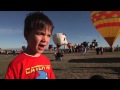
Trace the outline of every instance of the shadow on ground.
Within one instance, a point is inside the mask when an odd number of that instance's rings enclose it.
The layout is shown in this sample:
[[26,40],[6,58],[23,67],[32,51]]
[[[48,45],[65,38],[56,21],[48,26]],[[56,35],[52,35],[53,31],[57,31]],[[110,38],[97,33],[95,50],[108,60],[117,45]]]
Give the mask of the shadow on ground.
[[88,59],[72,59],[67,62],[71,63],[120,63],[120,58],[92,58]]
[[109,69],[107,70],[111,70],[115,71],[110,74],[120,74],[120,67],[70,67],[70,69],[80,70],[81,69],[89,69],[90,70],[94,69],[98,70],[96,69],[102,70]]

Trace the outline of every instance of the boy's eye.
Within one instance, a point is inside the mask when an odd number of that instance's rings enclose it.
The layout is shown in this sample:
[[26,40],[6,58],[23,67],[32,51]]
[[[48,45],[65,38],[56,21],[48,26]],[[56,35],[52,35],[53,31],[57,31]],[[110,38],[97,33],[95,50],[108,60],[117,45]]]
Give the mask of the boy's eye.
[[39,35],[44,35],[44,34],[40,32],[37,32],[34,34]]
[[[34,33],[37,35],[45,35],[45,33],[39,32]],[[46,35],[49,37],[51,37],[51,33],[50,35]]]
[[48,37],[51,37],[51,35],[48,35]]

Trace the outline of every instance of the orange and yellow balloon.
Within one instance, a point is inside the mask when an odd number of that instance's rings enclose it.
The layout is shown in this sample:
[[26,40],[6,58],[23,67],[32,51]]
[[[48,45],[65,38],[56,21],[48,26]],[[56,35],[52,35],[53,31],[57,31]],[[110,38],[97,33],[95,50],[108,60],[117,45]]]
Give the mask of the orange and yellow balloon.
[[103,38],[104,36],[104,38],[111,47],[112,47],[115,41],[119,38],[120,34],[120,11],[91,11],[91,19],[95,27],[101,35]]

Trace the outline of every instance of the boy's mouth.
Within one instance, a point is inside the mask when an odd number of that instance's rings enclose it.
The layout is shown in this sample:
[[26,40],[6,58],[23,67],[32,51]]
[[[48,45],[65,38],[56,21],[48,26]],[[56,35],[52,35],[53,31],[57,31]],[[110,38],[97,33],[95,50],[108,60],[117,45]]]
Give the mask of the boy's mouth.
[[45,45],[39,45],[39,49],[42,49],[40,50],[44,49]]

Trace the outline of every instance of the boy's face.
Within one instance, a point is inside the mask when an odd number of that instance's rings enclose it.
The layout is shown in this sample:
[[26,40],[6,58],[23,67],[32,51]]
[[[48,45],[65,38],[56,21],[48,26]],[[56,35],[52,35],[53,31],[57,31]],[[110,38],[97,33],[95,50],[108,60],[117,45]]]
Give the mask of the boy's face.
[[48,44],[50,40],[51,34],[51,30],[49,29],[51,29],[49,26],[44,29],[42,30],[37,29],[39,30],[34,30],[30,32],[32,33],[30,33],[25,37],[27,37],[27,41],[28,45],[27,50],[29,53],[30,54],[32,55],[41,54],[44,50]]

